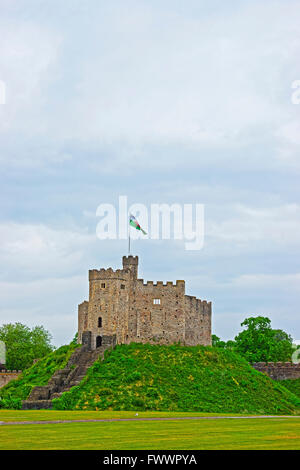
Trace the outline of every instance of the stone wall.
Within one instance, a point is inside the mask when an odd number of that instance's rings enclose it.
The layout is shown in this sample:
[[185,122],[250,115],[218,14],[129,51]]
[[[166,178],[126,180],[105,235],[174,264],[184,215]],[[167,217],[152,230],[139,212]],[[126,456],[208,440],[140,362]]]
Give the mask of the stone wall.
[[252,364],[255,369],[266,374],[273,379],[276,380],[297,379],[300,378],[300,364],[294,364],[290,362],[275,362],[277,363],[271,362],[260,362]]
[[[128,324],[130,299],[129,299],[132,289],[133,273],[126,266],[124,269],[113,270],[112,268],[89,271],[89,302],[86,301],[80,305],[78,310],[79,326],[79,343],[81,340],[83,331],[92,331],[92,336],[91,341],[93,350],[97,345],[97,338],[116,334],[119,343],[125,343],[128,338]],[[138,265],[133,263],[134,267]]]
[[3,371],[1,372],[0,373],[0,388],[4,386],[10,382],[12,380],[14,380],[18,378],[18,376],[23,372],[21,371]]
[[206,302],[191,296],[185,296],[185,344],[190,345],[200,344],[207,345],[211,345],[211,302]]
[[88,327],[88,312],[89,302],[85,301],[79,305],[78,308],[78,331],[80,336],[79,339],[80,343],[82,343],[82,335],[83,331],[87,331]]
[[78,306],[78,341],[82,344],[84,332],[91,331],[91,348],[95,349],[103,336],[116,335],[117,343],[144,342],[166,344],[178,342],[188,345],[194,345],[198,344],[211,345],[211,302],[207,302],[185,294],[185,281],[179,279],[176,283],[159,281],[155,282],[151,281],[146,282],[142,279],[138,279],[138,256],[123,256],[123,269],[112,270],[112,268],[89,271],[89,299]]
[[[136,329],[129,332],[134,341],[143,342],[159,342],[162,344],[174,343],[179,341],[184,342],[185,328],[185,305],[184,301],[185,295],[185,285],[184,281],[179,281],[175,284],[168,282],[165,285],[162,281],[155,283],[149,280],[146,284],[141,278],[136,283],[134,299],[132,307],[137,319],[137,325]],[[154,299],[158,299],[160,303],[154,305]]]

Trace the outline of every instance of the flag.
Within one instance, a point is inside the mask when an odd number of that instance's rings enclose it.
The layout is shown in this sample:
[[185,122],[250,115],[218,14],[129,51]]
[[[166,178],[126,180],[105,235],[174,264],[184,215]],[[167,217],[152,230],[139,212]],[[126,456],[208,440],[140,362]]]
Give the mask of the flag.
[[130,215],[129,222],[130,225],[138,230],[143,231],[141,232],[145,235],[147,234],[141,227],[136,219],[133,215]]

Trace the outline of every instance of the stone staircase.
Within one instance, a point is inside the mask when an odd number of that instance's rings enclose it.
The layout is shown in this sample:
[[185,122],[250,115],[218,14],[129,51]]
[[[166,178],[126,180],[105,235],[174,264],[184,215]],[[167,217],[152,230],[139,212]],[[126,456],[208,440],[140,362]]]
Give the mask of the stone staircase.
[[32,390],[27,400],[22,402],[22,409],[48,409],[52,408],[52,401],[54,398],[58,398],[64,393],[80,383],[86,375],[88,368],[92,366],[94,362],[100,358],[103,358],[105,350],[113,348],[115,346],[116,342],[115,336],[103,337],[102,345],[95,350],[91,351],[88,346],[84,345],[74,351],[65,368],[60,370],[57,370],[46,386],[36,387]]

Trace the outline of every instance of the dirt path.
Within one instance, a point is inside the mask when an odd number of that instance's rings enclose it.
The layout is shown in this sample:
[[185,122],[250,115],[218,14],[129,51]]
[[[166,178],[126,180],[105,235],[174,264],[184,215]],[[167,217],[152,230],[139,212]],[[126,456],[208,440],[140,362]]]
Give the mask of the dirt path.
[[111,422],[134,421],[149,421],[190,420],[206,420],[229,419],[269,419],[292,418],[296,418],[300,419],[300,416],[290,416],[282,415],[278,416],[274,415],[259,415],[257,416],[212,416],[190,417],[162,417],[128,418],[97,419],[75,420],[66,420],[32,421],[26,421],[6,422],[0,421],[0,426],[13,425],[51,424],[72,423],[79,423],[102,422]]

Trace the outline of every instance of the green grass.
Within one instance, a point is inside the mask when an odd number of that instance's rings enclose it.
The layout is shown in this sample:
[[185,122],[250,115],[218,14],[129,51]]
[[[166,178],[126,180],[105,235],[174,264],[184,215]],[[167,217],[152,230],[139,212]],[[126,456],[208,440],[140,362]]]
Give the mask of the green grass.
[[[268,419],[235,419],[168,421],[142,421],[120,422],[84,423],[0,426],[0,450],[33,449],[53,450],[74,449],[111,450],[137,450],[141,449],[154,450],[241,449],[300,449],[300,418],[283,418],[279,417]],[[83,415],[88,417],[88,411]]]
[[64,368],[68,361],[72,353],[77,346],[73,344],[63,346],[41,359],[31,367],[23,371],[23,372],[17,379],[10,382],[5,386],[0,389],[0,408],[21,408],[21,401],[27,399],[33,387],[46,385],[56,370]]
[[[187,347],[176,344],[167,346],[135,343],[129,345],[118,345],[114,350],[106,352],[104,361],[96,361],[82,382],[53,402],[56,410],[109,411],[151,411],[204,413],[279,414],[298,414],[300,407],[300,398],[279,383],[253,369],[245,360],[233,352],[210,347],[199,346]],[[76,346],[72,345],[61,347],[29,368],[16,380],[11,382],[0,390],[0,408],[20,409],[22,400],[28,397],[33,387],[46,385],[56,370],[64,368]]]
[[281,381],[281,384],[291,392],[295,394],[296,396],[300,398],[300,378],[298,379],[293,379],[285,380]]
[[54,408],[59,409],[102,410],[175,411],[258,414],[298,414],[300,400],[279,383],[255,370],[242,358],[231,351],[201,346],[187,347],[176,345],[165,346],[135,343],[128,345],[119,345],[107,354],[104,361],[98,361],[89,369],[86,377],[78,386],[63,394],[61,398],[54,400]]
[[[33,421],[53,421],[57,420],[104,419],[135,418],[135,412],[131,411],[71,411],[49,410],[0,410],[0,422]],[[214,414],[197,412],[165,412],[161,411],[143,412],[138,412],[138,418],[151,417],[166,417],[199,416],[244,416],[244,415],[220,413],[212,413]]]

